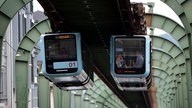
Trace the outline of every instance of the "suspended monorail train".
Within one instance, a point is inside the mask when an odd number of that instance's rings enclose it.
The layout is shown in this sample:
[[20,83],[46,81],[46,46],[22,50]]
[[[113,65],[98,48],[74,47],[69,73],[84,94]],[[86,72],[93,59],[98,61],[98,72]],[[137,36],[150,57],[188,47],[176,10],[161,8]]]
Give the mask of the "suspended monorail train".
[[46,78],[50,80],[52,82],[58,87],[64,90],[71,90],[88,89],[92,87],[93,85],[93,72],[91,72],[87,67],[86,69],[86,64],[83,64],[81,46],[81,40],[80,33],[53,33],[49,34],[42,34],[40,37],[41,61],[42,59],[42,75]]
[[129,36],[129,37],[125,35],[113,35],[112,37],[111,35],[110,46],[110,71],[119,89],[123,90],[132,91],[141,91],[149,89],[151,86],[152,79],[151,78],[151,40],[149,36],[145,35],[139,35]]

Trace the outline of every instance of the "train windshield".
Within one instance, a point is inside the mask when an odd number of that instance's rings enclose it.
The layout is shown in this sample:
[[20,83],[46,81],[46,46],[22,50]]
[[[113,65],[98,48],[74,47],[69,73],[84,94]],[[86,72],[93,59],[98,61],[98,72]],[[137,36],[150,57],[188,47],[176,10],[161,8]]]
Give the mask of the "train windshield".
[[141,38],[143,37],[139,38],[116,38],[115,41],[115,66],[117,70],[118,73],[143,73],[143,71],[145,67],[145,38]]
[[72,60],[77,58],[76,47],[75,36],[71,34],[72,35],[51,36],[45,37],[45,47],[46,59],[49,60]]

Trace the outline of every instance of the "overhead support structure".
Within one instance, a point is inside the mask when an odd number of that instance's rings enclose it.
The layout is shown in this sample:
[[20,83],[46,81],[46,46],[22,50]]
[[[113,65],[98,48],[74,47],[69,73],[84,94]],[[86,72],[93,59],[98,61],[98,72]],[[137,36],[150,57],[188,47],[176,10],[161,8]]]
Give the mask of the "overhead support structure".
[[[38,41],[40,36],[40,34],[44,33],[48,31],[51,31],[49,22],[48,20],[44,20],[36,25],[25,35],[20,44],[17,51],[17,52],[21,53],[19,54],[21,55],[16,57],[15,65],[15,69],[16,85],[16,92],[17,108],[27,108],[28,100],[28,76],[29,58],[31,54],[30,52],[31,52],[35,45]],[[45,93],[47,92],[49,91],[45,91]],[[39,85],[42,86],[44,85]]]
[[[16,86],[19,87],[17,92],[17,96],[22,96],[22,98],[18,98],[18,102],[24,102],[17,105],[19,106],[16,107],[22,108],[27,107],[28,102],[23,100],[27,98],[28,94],[28,89],[27,84],[28,80],[26,76],[27,76],[28,72],[28,63],[30,52],[38,41],[39,39],[40,34],[44,33],[48,31],[51,32],[49,20],[44,20],[33,27],[24,37],[19,46],[18,51],[19,53],[20,51],[21,56],[17,57],[16,58],[16,63],[15,61],[16,67]],[[115,96],[117,94],[115,94],[100,80],[98,76],[95,75],[95,84],[94,88],[86,91],[93,94],[88,95],[90,96],[89,102],[92,104],[91,99],[95,100],[94,101],[94,105],[98,104],[98,105],[110,107],[113,106],[112,108],[115,108],[120,106],[123,108],[125,107],[125,103],[121,102],[119,97]],[[70,108],[71,104],[68,103],[73,102],[73,100],[71,100],[72,92],[68,92],[61,90],[55,86],[53,86],[54,96],[54,104],[55,108]],[[49,82],[41,76],[39,76],[39,93],[41,93],[39,98],[39,104],[40,108],[48,107],[51,106],[49,98],[50,98],[50,89]],[[82,96],[77,94],[72,94],[76,97],[74,97],[74,102],[81,102],[81,98],[79,101],[79,96]],[[103,103],[99,104],[101,98],[106,98],[101,102]],[[111,99],[115,102],[112,103],[110,103]],[[17,80],[22,78],[23,77],[26,79],[19,80]],[[23,63],[27,65],[23,66],[25,65],[19,65]],[[84,96],[85,100],[87,99],[87,96]],[[96,94],[98,95],[94,95],[94,91]],[[79,108],[79,106],[74,107]],[[110,95],[106,95],[106,93],[108,94]],[[66,101],[66,97],[68,97],[67,99]],[[114,104],[117,102],[119,103]],[[101,88],[98,87],[102,86],[101,87]],[[47,99],[44,98],[48,97],[47,98]]]
[[133,11],[134,13],[133,8],[131,11],[131,6],[132,8],[130,1],[131,0],[117,0],[117,1],[119,12],[121,19],[124,31],[124,35],[125,34],[129,35],[134,34],[135,29],[134,22],[134,16],[132,15],[134,15]]
[[[180,29],[180,28],[176,23],[176,27],[175,25],[173,30],[173,26],[169,28],[166,23],[166,22],[163,21],[168,21],[167,18],[163,18],[165,19],[160,21],[162,21],[162,23],[155,24],[155,22],[157,22],[161,20],[157,20],[152,24],[154,24],[159,28],[164,29],[162,28],[167,28],[167,32],[169,33],[177,39],[183,50],[186,60],[186,75],[182,74],[181,79],[183,83],[182,84],[184,91],[188,91],[186,92],[184,92],[184,97],[187,97],[182,100],[186,103],[182,104],[184,107],[182,108],[188,108],[192,107],[192,103],[189,101],[192,100],[191,85],[191,70],[192,60],[191,58],[192,52],[191,48],[192,44],[192,40],[191,36],[192,30],[192,26],[191,15],[192,15],[190,10],[191,10],[192,1],[188,0],[182,0],[178,1],[172,0],[161,0],[164,2],[173,9],[180,18],[182,21],[185,27],[185,29]],[[0,29],[1,42],[4,35],[4,33],[10,21],[16,12],[28,2],[31,0],[18,0],[14,1],[10,0],[3,0],[0,4],[0,15],[1,31]],[[174,103],[179,103],[177,102],[179,98],[178,97],[173,99],[172,100],[169,105],[173,106],[175,108],[174,105]],[[182,90],[181,88],[181,84],[180,86],[179,84],[179,91],[176,93],[181,95],[182,93],[178,92]],[[160,98],[158,99],[162,101],[158,101],[163,105],[162,98]],[[159,27],[158,24],[162,24],[163,22],[163,27]],[[184,84],[186,81],[187,85],[187,88],[185,84]],[[160,107],[164,107],[166,106],[161,106],[160,104]],[[9,8],[7,7],[13,7],[11,8],[7,9]],[[165,105],[168,105],[167,102]],[[170,22],[169,22],[169,23],[173,24]],[[162,62],[159,63],[162,64]],[[188,100],[189,102],[189,103],[187,102]],[[161,90],[163,89],[158,89]]]
[[[189,41],[187,41],[190,47],[188,49],[188,53],[185,54],[189,55],[189,59],[186,60],[187,64],[187,82],[188,96],[188,100],[192,100],[192,72],[191,67],[192,69],[192,57],[191,59],[192,51],[192,46],[191,48],[192,44],[192,19],[191,21],[192,17],[191,11],[192,1],[190,0],[182,0],[180,1],[176,0],[178,1],[172,0],[160,0],[169,6],[178,16],[182,22],[185,28],[186,33],[188,40]],[[188,107],[192,107],[192,103],[190,102],[186,105],[188,105]]]
[[[154,34],[152,35],[153,43],[153,65],[155,86],[157,89],[157,98],[158,106],[159,108],[168,107],[176,107],[176,106],[186,108],[188,108],[188,106],[190,99],[188,99],[187,100],[189,91],[187,89],[189,86],[186,85],[187,81],[187,77],[190,71],[187,67],[189,66],[187,62],[188,59],[189,61],[189,48],[190,48],[187,34],[184,28],[176,22],[164,16],[156,14],[147,14],[147,18],[148,17],[152,19],[151,26],[147,25],[150,27],[154,28],[150,30],[155,30],[155,28],[159,28],[159,29],[163,30],[169,34],[164,34],[160,35],[162,36],[158,36]],[[174,105],[175,101],[178,104],[175,106]],[[162,107],[161,104],[165,104]]]
[[65,33],[67,31],[67,27],[64,27],[67,25],[63,22],[65,21],[64,19],[56,9],[53,3],[49,0],[37,0],[41,5],[44,9],[44,14],[49,18],[51,26],[52,32],[63,32],[65,29]]
[[[10,22],[13,17],[18,11],[18,10],[24,6],[29,2],[32,0],[24,0],[26,1],[20,0],[15,1],[7,0],[2,0],[0,3],[0,22],[1,26],[0,33],[0,52],[2,51],[2,47],[3,39],[5,32]],[[2,53],[0,53],[0,64],[1,66],[2,57]]]
[[[54,1],[42,0],[38,0],[44,9],[51,23],[51,27],[53,30],[53,32],[58,31],[70,32],[73,31],[80,32],[82,36],[82,40],[86,47],[87,45],[91,51],[93,55],[93,61],[94,63],[93,70],[97,70],[95,72],[112,90],[128,107],[127,97],[124,96],[123,91],[119,92],[118,88],[113,84],[114,82],[111,76],[107,75],[104,73],[108,74],[109,71],[106,65],[110,65],[109,64],[109,46],[110,34],[125,34],[122,28],[122,22],[119,11],[117,7],[117,1],[115,0],[114,1],[104,0],[95,2],[87,0],[83,1],[67,1],[63,2],[58,0]],[[130,35],[132,30],[129,28],[134,25],[131,24],[132,19],[130,19],[132,14],[128,13],[130,12],[130,1],[128,0],[121,0],[120,8],[124,4],[123,8],[121,8],[124,12],[125,18],[124,16],[124,20],[128,21],[125,23],[127,24],[126,31]],[[94,59],[98,57],[95,57],[96,53],[100,53],[99,55],[105,56],[106,62],[107,63],[101,63],[100,59]],[[56,27],[57,23],[58,20],[62,22],[63,27],[59,28]],[[55,16],[50,13],[55,12],[56,14]],[[141,97],[143,97],[143,93],[140,93]],[[126,14],[130,14],[131,15],[126,15]],[[102,43],[103,44],[98,44],[98,43]],[[144,103],[138,102],[142,104]],[[137,95],[137,93],[134,94]],[[118,31],[117,29],[118,26]]]

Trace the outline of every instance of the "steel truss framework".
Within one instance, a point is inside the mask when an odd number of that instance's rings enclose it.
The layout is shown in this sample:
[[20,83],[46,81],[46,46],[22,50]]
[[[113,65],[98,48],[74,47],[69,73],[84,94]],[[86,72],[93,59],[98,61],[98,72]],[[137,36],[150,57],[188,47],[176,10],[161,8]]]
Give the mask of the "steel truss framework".
[[[155,86],[157,89],[157,96],[158,106],[161,108],[167,107],[168,108],[175,108],[177,107],[188,108],[192,107],[192,103],[189,102],[192,100],[191,81],[192,76],[191,75],[191,70],[192,60],[190,56],[192,53],[191,45],[192,46],[191,40],[192,26],[192,15],[190,11],[191,10],[192,2],[191,0],[161,0],[174,10],[181,20],[184,25],[184,28],[177,23],[170,19],[160,15],[148,14],[152,19],[152,23],[151,27],[155,28],[159,28],[165,31],[171,35],[179,44],[179,46],[175,43],[162,37],[153,35],[153,65]],[[16,76],[17,98],[17,107],[22,108],[26,108],[27,104],[27,77],[28,71],[28,62],[30,53],[33,48],[35,43],[38,41],[40,33],[48,32],[46,31],[51,29],[48,21],[44,21],[39,24],[33,27],[26,35],[20,44],[18,51],[24,52],[22,56],[16,58],[15,68]],[[18,10],[32,0],[4,0],[0,2],[0,22],[1,26],[0,33],[0,46],[1,44],[0,50],[2,50],[2,42],[4,35],[6,29],[9,23]],[[46,89],[44,88],[40,86],[40,89]],[[88,93],[85,95],[90,96]],[[40,81],[43,78],[39,78]],[[67,94],[63,93],[65,95],[69,95]],[[46,101],[41,99],[39,100]],[[1,55],[0,58],[1,61]]]

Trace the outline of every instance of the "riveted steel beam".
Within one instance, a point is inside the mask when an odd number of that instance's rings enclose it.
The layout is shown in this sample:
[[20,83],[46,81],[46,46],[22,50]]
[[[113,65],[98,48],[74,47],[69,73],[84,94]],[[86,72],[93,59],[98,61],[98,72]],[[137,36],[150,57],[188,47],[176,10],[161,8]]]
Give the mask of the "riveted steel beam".
[[[16,85],[16,93],[17,107],[20,108],[25,108],[27,107],[28,99],[28,65],[30,54],[30,53],[37,42],[39,38],[42,32],[43,33],[50,31],[49,25],[49,21],[47,20],[45,20],[39,23],[35,26],[25,35],[20,44],[17,51],[21,55],[16,57],[15,65],[15,69]],[[33,39],[33,37],[34,37],[38,38],[38,39]],[[34,35],[31,34],[35,33],[34,34]],[[43,30],[42,28],[43,26]]]

